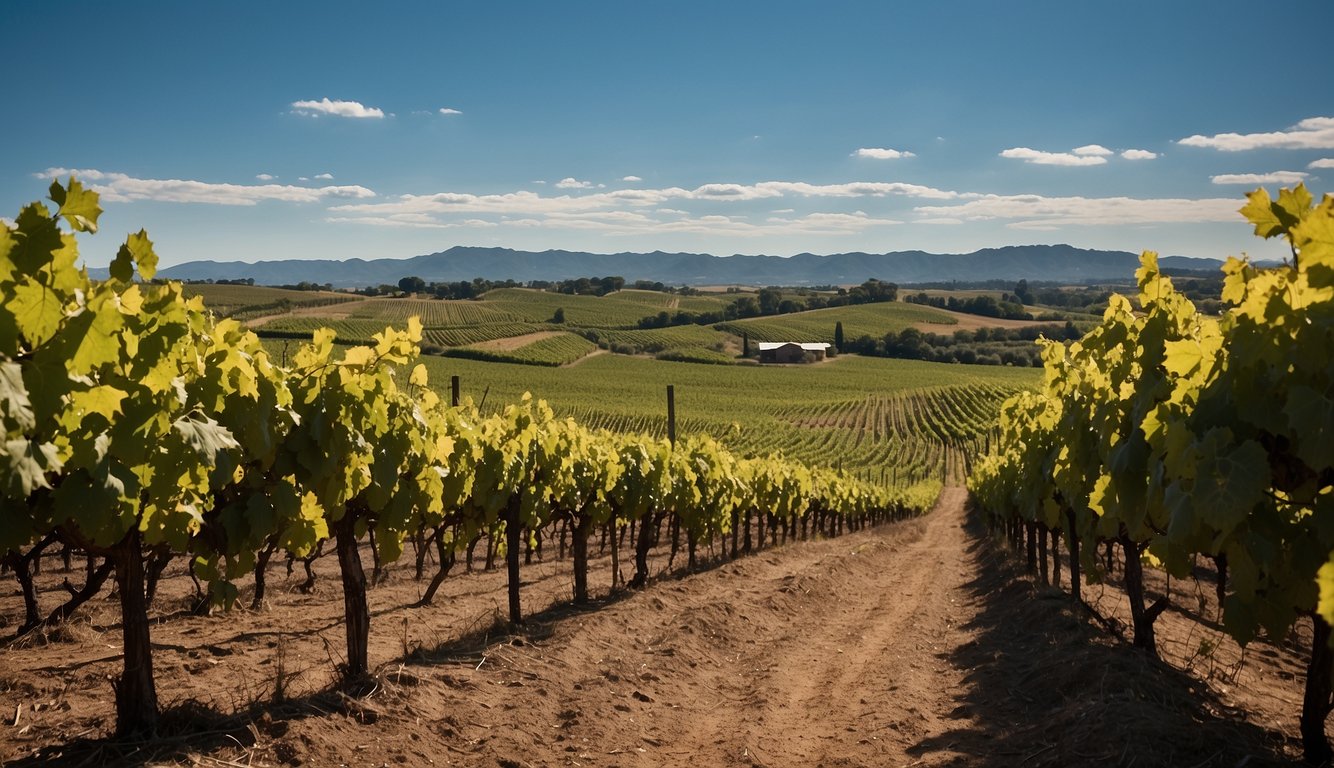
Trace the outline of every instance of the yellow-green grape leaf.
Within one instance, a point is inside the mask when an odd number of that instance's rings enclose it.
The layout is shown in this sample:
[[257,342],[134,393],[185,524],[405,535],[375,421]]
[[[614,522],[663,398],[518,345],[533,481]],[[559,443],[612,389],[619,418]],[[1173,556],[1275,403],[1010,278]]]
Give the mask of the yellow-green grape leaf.
[[19,332],[35,347],[43,344],[55,335],[64,317],[63,307],[57,295],[41,284],[29,280],[14,286],[10,308],[14,315]]
[[51,200],[59,206],[58,215],[63,216],[74,230],[95,233],[98,227],[97,221],[102,211],[99,204],[99,195],[94,191],[85,189],[79,181],[71,176],[67,187],[62,187],[58,181],[53,181],[49,191]]
[[1319,593],[1317,612],[1328,622],[1334,625],[1334,553],[1332,553],[1330,560],[1320,567],[1317,576],[1317,582]]
[[36,421],[32,408],[32,404],[22,378],[22,367],[17,363],[9,361],[0,362],[0,413],[17,427],[18,431],[27,432],[35,427]]
[[1319,207],[1298,226],[1293,231],[1294,242],[1299,251],[1299,266],[1310,275],[1312,284],[1318,287],[1334,285],[1334,197],[1326,196]]
[[1272,201],[1267,190],[1263,188],[1259,188],[1247,194],[1248,203],[1238,210],[1254,227],[1255,235],[1268,239],[1283,234],[1285,227],[1276,212]]
[[1303,183],[1299,183],[1296,187],[1291,189],[1285,188],[1280,189],[1278,199],[1274,205],[1275,212],[1279,219],[1284,223],[1287,230],[1291,230],[1308,216],[1312,205],[1313,198]]
[[83,414],[93,413],[100,414],[109,421],[116,415],[122,413],[121,404],[127,395],[126,391],[107,385],[94,387],[90,389],[71,393],[71,404],[76,412]]
[[307,491],[300,499],[300,509],[298,514],[287,516],[290,522],[284,530],[280,542],[284,549],[300,557],[308,555],[320,541],[328,538],[329,533],[325,514],[315,494]]
[[3,488],[12,495],[26,497],[36,488],[50,488],[44,473],[59,471],[61,464],[56,447],[49,443],[37,443],[22,438],[4,441],[0,459],[6,475]]
[[81,373],[93,370],[109,363],[118,362],[124,341],[117,335],[124,327],[124,320],[113,304],[113,296],[104,291],[99,291],[88,303],[83,312],[75,316],[67,323],[60,336],[58,352],[66,358],[68,367],[72,372]]
[[229,431],[213,419],[199,415],[192,417],[184,417],[174,422],[173,427],[199,456],[207,461],[214,462],[220,453],[240,447]]
[[[116,262],[121,261],[123,257],[128,258],[137,266],[141,278],[145,280],[152,280],[155,275],[158,262],[158,257],[148,236],[146,230],[142,229],[138,232],[128,236],[118,252]],[[118,278],[128,282],[132,274],[128,277]]]
[[37,202],[24,207],[20,212],[16,220],[18,232],[9,254],[15,272],[22,275],[34,276],[51,263],[53,253],[62,247],[62,234],[58,226],[50,217],[46,207]]

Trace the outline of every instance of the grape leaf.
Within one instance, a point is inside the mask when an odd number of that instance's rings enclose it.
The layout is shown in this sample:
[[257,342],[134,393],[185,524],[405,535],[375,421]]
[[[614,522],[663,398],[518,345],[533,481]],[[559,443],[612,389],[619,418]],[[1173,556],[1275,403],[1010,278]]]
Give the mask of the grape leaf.
[[[116,261],[120,262],[124,257],[130,260],[137,266],[141,278],[145,280],[153,280],[158,262],[158,257],[145,230],[141,229],[139,232],[129,235],[117,254]],[[132,272],[128,277],[118,278],[128,282],[132,277]]]
[[85,189],[79,181],[71,176],[67,188],[61,186],[58,181],[53,181],[49,191],[51,200],[59,206],[58,215],[63,216],[74,230],[95,233],[98,227],[97,221],[102,211],[99,204],[99,195],[94,191]]
[[1288,417],[1292,432],[1297,438],[1296,454],[1317,472],[1334,466],[1334,400],[1325,393],[1305,385],[1294,385],[1289,388],[1284,412]]
[[1317,611],[1328,622],[1334,625],[1334,553],[1332,553],[1330,560],[1320,567],[1317,577],[1317,582],[1319,589],[1319,599]]
[[13,422],[20,432],[26,432],[36,427],[36,420],[32,408],[32,404],[22,378],[22,367],[17,363],[3,360],[0,364],[0,404],[5,416]]
[[1284,232],[1285,226],[1277,214],[1267,189],[1259,188],[1247,195],[1248,203],[1238,211],[1254,226],[1255,235],[1267,239],[1280,235]]
[[4,460],[3,465],[6,474],[4,486],[11,494],[21,497],[27,497],[35,488],[47,488],[51,487],[45,476],[46,472],[58,472],[61,466],[56,447],[49,443],[38,443],[25,439],[5,440],[0,458]]
[[212,462],[216,461],[219,453],[229,450],[238,449],[240,446],[227,429],[211,418],[200,415],[182,417],[173,423],[173,428],[184,438],[186,442],[202,459]]
[[115,416],[122,412],[121,404],[127,395],[126,391],[107,385],[93,387],[87,390],[71,393],[71,404],[76,412],[100,414],[109,421]]
[[64,309],[58,297],[44,285],[29,280],[14,286],[9,303],[21,335],[29,341],[31,347],[39,347],[56,334],[64,317]]
[[1269,484],[1268,459],[1265,449],[1257,442],[1248,440],[1229,450],[1230,436],[1225,436],[1226,430],[1213,430],[1205,440],[1196,468],[1197,473],[1194,488],[1196,509],[1204,511],[1212,525],[1223,534],[1229,533],[1244,521],[1247,516],[1262,499]]

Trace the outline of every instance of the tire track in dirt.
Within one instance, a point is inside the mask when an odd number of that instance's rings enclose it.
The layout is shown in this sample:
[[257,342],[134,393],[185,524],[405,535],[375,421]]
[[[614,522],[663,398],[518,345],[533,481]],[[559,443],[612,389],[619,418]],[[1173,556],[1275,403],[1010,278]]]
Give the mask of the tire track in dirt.
[[[966,638],[958,627],[969,618],[962,587],[969,576],[963,526],[964,489],[946,489],[932,514],[925,518],[833,539],[802,543],[760,553],[677,581],[662,582],[647,591],[562,627],[522,664],[497,670],[501,679],[520,671],[554,680],[577,669],[585,673],[553,693],[548,722],[561,722],[556,741],[492,739],[486,753],[537,755],[553,747],[567,751],[569,765],[784,765],[872,766],[921,764],[907,749],[963,723],[951,718],[964,677],[943,657]],[[932,763],[952,756],[948,749],[932,754]],[[503,706],[502,699],[488,700],[482,706]]]
[[[781,632],[749,654],[742,654],[729,699],[742,702],[710,720],[723,726],[721,738],[691,747],[720,761],[748,760],[755,765],[882,765],[915,762],[904,750],[942,729],[956,703],[950,692],[962,684],[962,676],[941,657],[960,641],[958,626],[966,620],[960,590],[967,576],[962,528],[964,489],[946,489],[930,517],[903,525],[904,530],[872,534],[849,541],[854,547],[809,564],[797,578],[779,577],[779,591],[814,579],[797,608],[801,631]],[[849,582],[865,584],[865,589],[847,589]],[[745,669],[761,670],[752,677]]]

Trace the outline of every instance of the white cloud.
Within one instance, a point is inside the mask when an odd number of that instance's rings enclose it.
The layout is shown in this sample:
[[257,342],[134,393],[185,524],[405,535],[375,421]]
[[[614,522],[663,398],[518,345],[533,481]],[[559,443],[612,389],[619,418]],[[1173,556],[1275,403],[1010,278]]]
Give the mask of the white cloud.
[[276,184],[247,185],[172,179],[140,179],[120,173],[113,173],[90,169],[50,168],[36,176],[43,178],[54,178],[72,175],[84,181],[91,182],[90,188],[98,192],[106,202],[150,201],[248,206],[267,201],[279,201],[305,203],[316,202],[329,198],[347,198],[362,199],[376,197],[372,190],[359,186],[326,186],[310,188]]
[[319,180],[331,180],[334,178],[332,174],[327,172],[315,175],[313,178]]
[[[870,227],[900,225],[902,221],[892,219],[874,218],[862,211],[856,211],[850,214],[844,213],[814,213],[792,219],[773,217],[766,220],[769,225],[780,225],[780,231],[819,234],[839,234],[860,232]],[[772,234],[772,226],[769,231],[763,234]]]
[[937,225],[960,225],[965,223],[962,219],[951,217],[932,217],[928,218],[915,219],[912,223],[916,224]]
[[594,187],[591,182],[578,180],[572,177],[567,177],[555,183],[555,187],[562,189],[584,189]]
[[1111,149],[1095,144],[1089,144],[1073,149],[1072,153],[1079,156],[1100,156],[1104,157],[1114,154]]
[[1139,199],[1123,197],[1099,198],[1073,197],[1047,197],[1039,195],[986,195],[957,205],[923,206],[915,208],[915,212],[926,219],[939,218],[953,218],[968,221],[1013,220],[1006,226],[1018,229],[1048,229],[1060,225],[1087,226],[1119,226],[1141,224],[1226,222],[1240,222],[1235,198],[1179,199]]
[[1120,156],[1124,159],[1129,160],[1152,160],[1158,157],[1157,153],[1150,151],[1139,149],[1129,149],[1122,152]]
[[[841,184],[817,185],[804,182],[768,181],[749,185],[720,183],[702,185],[693,189],[674,187],[655,189],[623,189],[577,195],[566,194],[547,196],[527,190],[500,194],[478,195],[468,193],[444,192],[427,195],[405,195],[383,202],[334,206],[332,210],[345,214],[384,216],[400,213],[426,213],[438,215],[465,213],[517,214],[524,215],[603,210],[630,207],[660,207],[675,201],[741,202],[790,196],[813,198],[843,198],[899,196],[939,200],[971,199],[979,196],[897,182],[853,182]],[[566,178],[555,186],[569,189],[574,185],[587,190],[589,183]]]
[[1292,184],[1300,182],[1309,175],[1303,172],[1281,171],[1261,174],[1228,174],[1211,176],[1212,183],[1220,185],[1229,184],[1246,184],[1250,185],[1275,183],[1282,184]]
[[367,107],[360,103],[353,101],[331,100],[326,97],[318,101],[296,101],[291,104],[293,111],[299,114],[317,117],[321,115],[327,115],[354,118],[372,118],[379,119],[385,116],[381,109],[373,107]]
[[1004,150],[1000,153],[1001,157],[1012,159],[1019,159],[1031,164],[1069,166],[1088,166],[1106,164],[1105,157],[1094,155],[1078,155],[1071,153],[1055,153],[1035,150],[1025,147],[1018,147]]
[[858,157],[883,160],[890,159],[912,158],[916,155],[911,152],[885,148],[860,148],[853,154]]
[[437,112],[441,115],[449,116],[462,114],[462,111],[456,109],[450,108],[440,108]]
[[325,221],[331,223],[348,223],[384,227],[442,229],[465,228],[494,228],[500,226],[498,223],[479,219],[470,219],[453,222],[440,222],[428,216],[423,216],[407,214],[385,217],[326,217]]
[[307,182],[311,179],[305,176],[299,176],[297,181]]
[[[809,184],[802,181],[761,181],[755,184],[704,184],[692,189],[673,187],[658,189],[615,189],[578,195],[545,196],[526,191],[501,193],[497,195],[474,195],[464,192],[440,192],[433,195],[406,195],[379,203],[338,205],[334,211],[380,216],[396,213],[433,213],[444,216],[462,212],[531,215],[538,213],[585,211],[627,207],[661,207],[673,200],[717,201],[721,203],[768,199],[793,195],[805,197],[876,197],[899,196],[933,200],[964,200],[979,196],[894,181],[852,181],[846,184]],[[556,187],[587,189],[590,182],[564,178]]]
[[644,180],[640,177],[635,175],[629,175],[622,177],[621,181],[628,182],[640,182]]
[[1182,139],[1178,143],[1187,146],[1210,148],[1228,152],[1268,148],[1291,149],[1334,149],[1334,117],[1311,117],[1284,131],[1246,134],[1222,133],[1211,136],[1195,135]]
[[1313,161],[1307,165],[1308,169],[1325,169],[1334,168],[1334,158],[1326,158]]
[[716,187],[736,188],[727,190],[740,193],[732,199],[754,199],[785,196],[791,194],[806,197],[873,197],[898,196],[919,197],[931,199],[955,199],[965,196],[958,193],[920,185],[897,182],[852,182],[840,184],[817,185],[804,182],[769,181],[747,186],[743,185],[704,185],[685,195],[694,199],[715,197]]
[[266,173],[257,174],[255,178],[262,181],[271,181],[277,178],[276,176]]

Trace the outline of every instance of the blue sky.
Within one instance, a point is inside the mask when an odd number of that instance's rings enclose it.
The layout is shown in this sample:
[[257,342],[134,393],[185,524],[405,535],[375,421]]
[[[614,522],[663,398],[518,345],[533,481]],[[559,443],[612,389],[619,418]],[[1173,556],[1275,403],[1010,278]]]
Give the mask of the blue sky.
[[1317,195],[1334,189],[1334,85],[1322,70],[1334,8],[1328,0],[1280,2],[997,2],[455,3],[72,3],[56,14],[41,4],[6,4],[0,62],[9,87],[0,132],[0,217],[44,195],[51,176],[74,172],[104,193],[103,232],[82,245],[89,265],[107,264],[124,233],[146,227],[166,265],[199,259],[406,257],[462,245],[589,250],[791,254],[907,250],[965,252],[988,246],[1049,243],[1197,256],[1283,256],[1282,248],[1256,240],[1235,212],[1247,190],[1304,180]]

